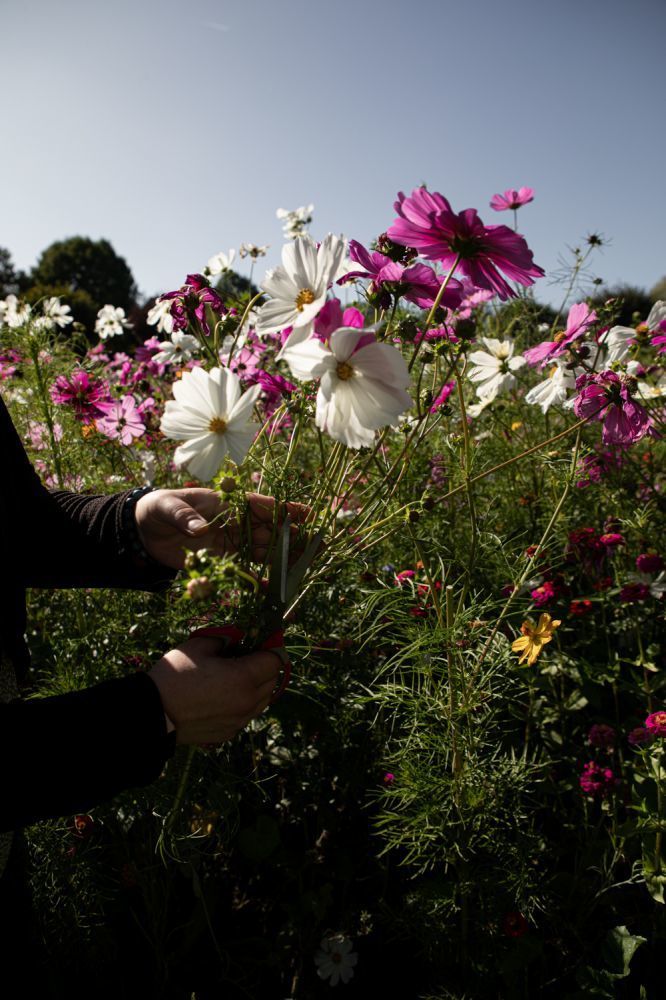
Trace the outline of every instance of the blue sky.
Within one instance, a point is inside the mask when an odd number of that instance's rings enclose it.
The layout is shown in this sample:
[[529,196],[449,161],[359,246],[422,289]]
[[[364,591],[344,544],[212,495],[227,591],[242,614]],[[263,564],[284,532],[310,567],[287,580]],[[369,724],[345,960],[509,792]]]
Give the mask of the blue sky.
[[[612,241],[595,260],[592,270],[610,284],[623,280],[649,288],[666,272],[666,132],[664,128],[666,4],[661,0],[477,0],[466,5],[443,0],[109,0],[2,0],[0,7],[0,78],[6,106],[0,192],[0,245],[8,246],[19,266],[27,269],[51,241],[76,234],[108,238],[129,264],[145,296],[179,285],[187,272],[201,268],[211,254],[249,241],[272,244],[267,264],[277,264],[283,237],[275,209],[315,203],[314,237],[333,231],[367,242],[392,223],[395,194],[424,182],[445,195],[456,210],[476,206],[486,223],[512,222],[488,208],[490,196],[509,187],[533,186],[537,197],[520,213],[520,227],[541,266],[552,272],[562,252],[597,231]],[[560,293],[541,281],[536,296],[552,302]]]

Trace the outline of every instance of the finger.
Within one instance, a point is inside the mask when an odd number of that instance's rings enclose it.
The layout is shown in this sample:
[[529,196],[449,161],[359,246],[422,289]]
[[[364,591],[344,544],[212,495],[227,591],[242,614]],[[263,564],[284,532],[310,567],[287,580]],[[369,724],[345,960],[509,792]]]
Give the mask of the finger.
[[159,499],[157,510],[161,521],[172,526],[184,534],[192,536],[198,536],[208,530],[209,526],[207,520],[183,498],[170,491],[166,491]]
[[240,658],[236,661],[252,682],[255,688],[259,688],[269,683],[275,684],[279,675],[282,665],[280,658],[275,654],[269,651],[258,651],[246,657]]

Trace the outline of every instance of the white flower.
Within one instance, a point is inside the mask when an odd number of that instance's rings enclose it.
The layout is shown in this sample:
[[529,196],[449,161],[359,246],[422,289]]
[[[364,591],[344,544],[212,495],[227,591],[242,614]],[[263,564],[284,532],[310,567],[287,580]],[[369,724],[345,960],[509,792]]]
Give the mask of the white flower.
[[630,341],[636,337],[636,330],[632,327],[616,326],[602,334],[599,338],[599,344],[606,348],[607,354],[604,363],[607,366],[614,362],[623,362],[629,353],[629,349]]
[[213,277],[231,270],[231,266],[235,258],[236,253],[235,249],[230,249],[228,253],[220,252],[209,259],[203,272]]
[[171,308],[172,300],[159,298],[154,304],[149,311],[146,318],[147,325],[156,325],[158,332],[171,334],[173,330],[173,319],[170,312]]
[[472,404],[466,406],[466,415],[474,418],[478,417],[485,408],[493,402],[496,397],[496,393],[491,395],[480,397],[479,403]]
[[335,439],[353,449],[372,445],[376,429],[395,423],[401,414],[413,404],[406,390],[410,383],[410,376],[402,355],[391,345],[373,342],[356,349],[361,338],[367,335],[367,330],[342,327],[334,331],[327,346],[314,337],[282,352],[295,378],[304,381],[321,378],[316,404],[316,425]]
[[662,300],[658,300],[653,306],[647,318],[646,323],[648,331],[652,332],[660,328],[660,324],[666,321],[666,301]]
[[73,318],[70,314],[71,310],[69,305],[61,303],[59,297],[49,297],[41,302],[42,314],[41,320],[45,321],[43,325],[55,326],[62,328],[73,322]]
[[237,466],[242,463],[258,429],[249,419],[255,402],[261,391],[260,385],[253,386],[241,396],[240,379],[227,368],[216,368],[209,372],[198,367],[184,373],[181,379],[173,385],[174,399],[167,401],[161,423],[161,430],[168,438],[187,442],[176,449],[174,459],[177,465],[185,465],[193,475],[204,481],[212,479],[228,453]]
[[331,986],[337,986],[340,980],[346,985],[353,976],[358,959],[358,954],[352,951],[352,940],[341,934],[336,934],[322,939],[319,949],[315,955],[314,961],[317,967],[317,975],[322,979],[328,979]]
[[488,351],[474,351],[469,356],[469,360],[474,367],[469,370],[468,375],[471,381],[477,383],[476,390],[478,396],[483,398],[496,396],[498,392],[511,388],[516,384],[516,380],[512,373],[525,365],[525,358],[521,356],[512,357],[514,349],[514,342],[509,340],[501,341],[495,338],[480,338]]
[[159,346],[161,350],[150,359],[158,364],[180,364],[190,360],[199,347],[199,343],[196,337],[186,334],[181,331],[174,331],[171,336],[171,340],[160,342]]
[[27,303],[19,301],[16,295],[11,294],[4,299],[0,301],[0,320],[4,322],[9,328],[16,329],[26,324],[30,318],[31,312],[31,306]]
[[568,390],[575,388],[576,377],[574,372],[567,369],[557,360],[552,368],[549,376],[544,380],[529,390],[525,397],[525,403],[539,405],[544,415],[552,405],[563,403],[566,399]]
[[125,329],[131,328],[132,324],[127,318],[123,308],[107,304],[98,311],[95,327],[95,331],[102,340],[121,335]]
[[262,287],[272,298],[257,311],[256,331],[260,335],[275,332],[290,326],[297,328],[304,326],[312,320],[323,306],[329,284],[334,280],[345,252],[346,240],[330,233],[318,248],[310,236],[304,236],[292,243],[285,244],[282,253],[282,265],[267,272]]
[[261,256],[265,256],[270,245],[259,246],[252,243],[241,243],[239,250],[239,255],[242,259],[249,255],[254,260]]
[[305,235],[305,227],[311,223],[314,209],[314,204],[306,206],[302,206],[294,210],[288,210],[281,208],[277,210],[276,215],[278,219],[283,220],[283,231],[286,236],[291,239],[296,239]]

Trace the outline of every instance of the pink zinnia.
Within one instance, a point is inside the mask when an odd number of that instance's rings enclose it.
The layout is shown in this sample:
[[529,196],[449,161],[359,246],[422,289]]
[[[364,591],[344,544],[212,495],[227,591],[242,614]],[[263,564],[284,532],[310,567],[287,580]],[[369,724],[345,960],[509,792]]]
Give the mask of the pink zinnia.
[[645,727],[653,736],[666,736],[666,711],[661,710],[656,712],[649,714],[645,721]]
[[557,597],[555,587],[551,581],[544,581],[544,583],[535,589],[531,591],[531,597],[534,603],[538,607],[543,607],[551,603]]
[[636,559],[636,566],[639,572],[650,574],[660,572],[664,566],[664,561],[662,557],[655,552],[647,552],[639,555]]
[[609,532],[600,536],[599,541],[605,546],[609,548],[614,548],[625,544],[625,539],[620,533],[614,532]]
[[416,188],[408,198],[400,191],[394,206],[399,216],[388,231],[388,236],[396,243],[416,248],[426,259],[439,260],[446,267],[451,267],[458,258],[460,271],[469,277],[476,287],[489,289],[505,300],[516,295],[499,270],[524,286],[533,285],[535,278],[543,276],[545,272],[533,263],[533,256],[524,238],[505,226],[485,226],[474,209],[467,209],[458,214],[454,213],[449,202],[440,194],[428,192],[425,188]]
[[627,740],[631,746],[642,746],[651,742],[653,738],[652,732],[648,729],[642,726],[637,726],[627,734]]
[[528,364],[535,366],[540,363],[540,368],[544,368],[546,364],[565,353],[571,344],[582,337],[597,318],[597,314],[584,303],[576,303],[569,309],[565,330],[556,334],[553,341],[546,341],[523,352]]
[[591,745],[597,748],[604,749],[608,749],[614,747],[616,740],[616,734],[614,728],[606,724],[601,723],[592,725],[588,733],[588,739]]
[[620,591],[619,598],[623,603],[635,603],[646,600],[650,597],[650,590],[647,584],[640,582],[631,582],[623,586]]
[[[358,277],[371,279],[369,292],[378,296],[380,306],[390,307],[392,296],[401,297],[424,309],[433,305],[444,279],[436,274],[433,269],[423,264],[416,264],[406,267],[377,251],[371,252],[354,240],[350,240],[349,251],[351,260],[361,265],[358,270],[348,272],[338,283],[344,283]],[[455,309],[459,306],[463,293],[462,284],[451,278],[444,292],[440,304],[445,307]]]
[[592,761],[584,765],[583,771],[580,776],[579,781],[580,786],[583,792],[588,795],[599,798],[604,798],[620,783],[610,768],[603,768]]
[[133,395],[126,395],[119,401],[104,404],[99,408],[103,411],[104,416],[96,420],[96,426],[99,431],[111,439],[120,439],[121,443],[126,446],[131,444],[134,438],[142,436],[145,431],[145,426]]
[[602,443],[606,445],[617,444],[626,447],[638,441],[652,429],[652,421],[646,410],[630,396],[628,381],[619,377],[615,372],[608,370],[597,374],[584,374],[577,377],[576,386],[579,393],[574,403],[574,412],[578,418],[603,420]]
[[55,403],[72,407],[77,418],[84,424],[90,424],[101,413],[101,405],[109,400],[109,390],[107,384],[90,376],[84,370],[78,369],[69,376],[58,376],[50,390],[51,397]]
[[534,193],[533,189],[526,187],[521,187],[519,190],[511,189],[506,190],[503,194],[496,194],[491,198],[490,205],[495,211],[516,210],[522,206],[533,201]]

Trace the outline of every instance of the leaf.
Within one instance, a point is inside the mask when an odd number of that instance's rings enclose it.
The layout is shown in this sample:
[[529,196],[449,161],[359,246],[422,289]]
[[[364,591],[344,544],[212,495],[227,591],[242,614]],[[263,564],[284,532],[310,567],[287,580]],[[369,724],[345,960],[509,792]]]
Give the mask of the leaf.
[[251,861],[264,861],[276,850],[280,843],[280,839],[278,825],[272,817],[265,815],[260,815],[252,826],[244,828],[239,832],[238,841],[241,852]]
[[603,942],[601,952],[605,966],[618,978],[625,978],[631,972],[629,967],[634,954],[641,945],[646,942],[646,938],[638,935],[632,935],[626,926],[620,925],[610,931]]

